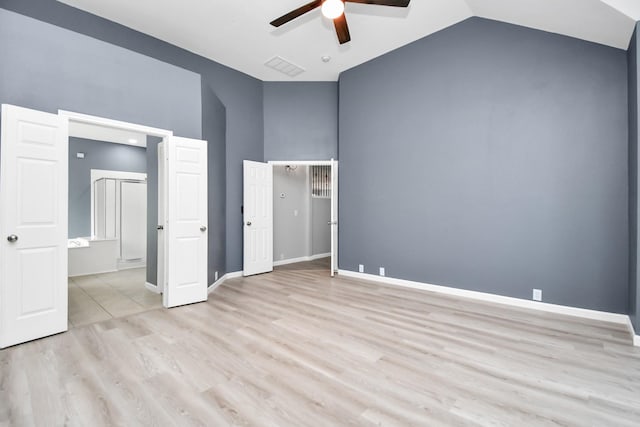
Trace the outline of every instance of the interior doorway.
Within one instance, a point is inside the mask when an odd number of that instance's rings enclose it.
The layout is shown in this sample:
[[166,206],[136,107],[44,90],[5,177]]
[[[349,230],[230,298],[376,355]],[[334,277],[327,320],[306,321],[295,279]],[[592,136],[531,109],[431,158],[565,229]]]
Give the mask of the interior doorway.
[[[69,155],[68,228],[69,238],[68,261],[69,304],[68,311],[70,325],[78,326],[137,313],[162,306],[162,298],[153,282],[158,283],[147,270],[147,258],[152,259],[151,268],[156,265],[157,256],[147,256],[147,245],[152,252],[156,247],[157,231],[153,226],[157,221],[158,167],[157,144],[162,140],[143,133],[107,126],[69,121]],[[148,185],[148,173],[152,178]]]
[[273,165],[273,183],[274,263],[274,267],[290,266],[302,262],[318,261],[307,265],[330,270],[331,243],[331,221],[330,166],[318,165],[288,165]]
[[131,131],[160,138],[164,147],[159,161],[164,177],[158,180],[159,212],[162,222],[157,225],[157,232],[162,235],[162,254],[157,259],[163,280],[152,285],[155,292],[162,292],[163,306],[167,308],[204,301],[207,297],[207,248],[208,244],[207,153],[206,141],[177,137],[170,131],[66,111],[55,114],[6,104],[2,104],[0,159],[0,234],[6,237],[0,245],[0,349],[65,331],[68,327],[68,279],[69,223],[68,219],[69,149],[69,126],[74,123]]
[[328,258],[330,275],[334,276],[338,269],[338,162],[332,159],[325,161],[271,161],[267,163],[244,161],[243,231],[244,243],[243,276],[271,272],[274,266],[288,265],[299,262],[312,262],[320,264]]

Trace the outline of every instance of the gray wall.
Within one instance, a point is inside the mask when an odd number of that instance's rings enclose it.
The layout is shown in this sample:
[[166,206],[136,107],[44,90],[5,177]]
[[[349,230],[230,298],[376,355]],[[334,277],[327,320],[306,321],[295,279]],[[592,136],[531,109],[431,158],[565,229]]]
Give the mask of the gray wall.
[[226,168],[226,109],[214,92],[208,85],[203,85],[203,138],[208,141],[207,151],[208,155],[208,253],[209,260],[208,271],[208,284],[215,283],[215,272],[218,272],[218,277],[222,276],[226,270],[226,188],[225,184]]
[[331,251],[331,230],[328,224],[331,218],[331,199],[319,198],[311,198],[311,227],[312,233],[311,238],[312,250],[311,254],[316,255],[328,253]]
[[545,302],[623,313],[627,313],[628,285],[628,155],[627,63],[624,51],[553,34],[475,17],[341,74],[340,81],[340,268],[355,271],[361,262],[366,272],[375,274],[384,265],[388,276],[529,299],[533,288],[542,288]]
[[158,221],[158,185],[159,181],[158,176],[158,144],[162,142],[162,138],[150,136],[147,136],[146,162],[147,170],[147,267],[146,282],[153,284],[157,284],[157,265],[158,259],[157,255],[158,245],[158,233],[157,229]]
[[337,158],[338,120],[337,108],[338,102],[338,87],[337,82],[302,82],[298,83],[264,82],[264,160],[327,160],[331,158]]
[[[273,166],[273,205],[274,231],[274,261],[304,257],[310,255],[310,215],[309,190],[306,166],[298,166],[295,170],[287,172],[284,166]],[[283,193],[285,197],[279,196]]]
[[639,105],[640,99],[640,88],[638,84],[640,76],[640,53],[638,49],[637,40],[639,24],[638,23],[628,51],[629,103],[629,229],[629,313],[636,332],[640,334],[640,325],[638,309],[640,305],[640,294],[638,290],[638,274],[640,270],[640,260],[638,256],[638,245],[640,237],[638,233],[638,191],[639,185],[638,176],[639,153],[638,148],[640,113]]
[[[213,91],[226,109],[226,141],[224,181],[226,200],[226,255],[226,271],[237,271],[242,269],[242,159],[263,161],[263,127],[262,82],[229,68],[115,23],[50,0],[3,0],[0,7],[40,20],[34,21],[0,10],[0,50],[13,60],[0,62],[0,101],[50,111],[62,108],[174,130],[176,135],[199,138],[206,132],[211,115],[204,111],[201,93],[207,88]],[[76,45],[89,47],[86,52],[76,50]],[[219,224],[209,224],[210,228],[218,229]],[[192,80],[195,72],[196,89]]]
[[[69,238],[91,236],[91,187],[90,183],[91,169],[95,169],[119,171],[146,173],[146,148],[78,138],[69,138],[69,227]],[[85,159],[78,159],[76,155],[79,151],[85,153]]]

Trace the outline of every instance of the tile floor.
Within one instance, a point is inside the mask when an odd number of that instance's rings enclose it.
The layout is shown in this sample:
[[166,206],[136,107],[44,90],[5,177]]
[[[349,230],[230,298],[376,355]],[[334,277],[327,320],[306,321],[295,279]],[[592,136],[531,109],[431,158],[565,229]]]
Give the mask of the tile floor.
[[144,268],[138,268],[110,273],[74,277],[69,279],[69,327],[79,326],[138,313],[162,306],[162,296],[145,289],[146,272]]

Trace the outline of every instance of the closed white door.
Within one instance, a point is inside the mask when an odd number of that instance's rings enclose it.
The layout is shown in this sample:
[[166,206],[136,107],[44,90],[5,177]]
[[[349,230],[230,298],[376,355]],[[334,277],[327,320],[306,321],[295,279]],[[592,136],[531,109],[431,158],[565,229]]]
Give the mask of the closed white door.
[[272,166],[269,164],[244,160],[243,165],[243,210],[244,214],[243,235],[244,246],[243,253],[243,275],[246,276],[273,271],[273,175]]
[[56,115],[2,104],[0,186],[0,348],[17,344],[54,334],[67,330],[68,308],[67,257],[68,207],[68,121]]
[[331,223],[331,276],[333,277],[338,271],[338,161],[331,159]]
[[165,171],[166,189],[165,200],[166,212],[164,229],[165,235],[165,245],[166,285],[163,296],[164,307],[173,307],[207,300],[207,272],[208,266],[207,251],[208,247],[207,214],[207,143],[203,141],[177,137],[170,137],[164,148],[166,156]]

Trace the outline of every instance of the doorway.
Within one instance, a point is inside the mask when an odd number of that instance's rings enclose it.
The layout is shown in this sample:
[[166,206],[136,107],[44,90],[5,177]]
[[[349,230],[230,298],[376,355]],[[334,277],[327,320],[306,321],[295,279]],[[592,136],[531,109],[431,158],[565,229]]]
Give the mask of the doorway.
[[207,152],[206,141],[177,137],[170,131],[65,111],[54,114],[10,105],[2,103],[0,170],[0,235],[7,237],[0,242],[0,349],[65,331],[68,327],[68,233],[69,127],[71,122],[138,132],[160,138],[164,147],[160,161],[163,178],[158,181],[160,201],[158,232],[163,237],[158,265],[164,279],[153,285],[154,291],[162,293],[163,307],[169,307],[205,301],[207,297],[207,208]]
[[321,259],[329,258],[329,273],[333,277],[338,270],[338,162],[332,159],[327,161],[272,161],[265,163],[244,160],[244,170],[243,223],[244,245],[243,276],[271,272],[274,266],[288,265],[299,262],[313,262],[321,265]]
[[[68,225],[69,241],[68,258],[69,294],[68,318],[70,326],[78,326],[137,313],[162,306],[162,296],[155,291],[155,277],[147,271],[147,258],[152,259],[150,268],[154,268],[157,256],[147,254],[147,245],[152,251],[156,248],[157,230],[152,225],[157,223],[158,159],[155,155],[160,138],[154,138],[146,134],[113,127],[69,121],[69,184]],[[148,173],[152,178],[148,185]]]
[[331,219],[330,166],[318,165],[273,165],[273,183],[274,263],[274,268],[287,269],[300,268],[299,263],[305,263],[306,267],[330,271],[331,241]]

